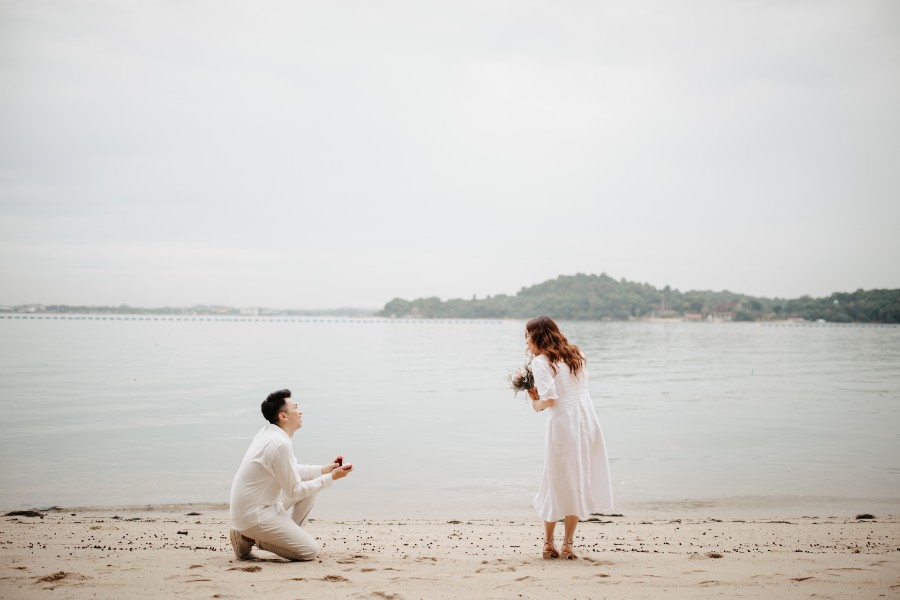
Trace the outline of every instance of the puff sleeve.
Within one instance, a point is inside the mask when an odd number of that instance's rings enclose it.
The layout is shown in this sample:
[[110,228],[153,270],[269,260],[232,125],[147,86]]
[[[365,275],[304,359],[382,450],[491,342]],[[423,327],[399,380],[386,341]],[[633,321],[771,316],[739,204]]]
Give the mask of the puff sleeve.
[[555,376],[550,366],[548,359],[543,355],[539,355],[533,359],[531,366],[535,381],[535,388],[537,389],[540,400],[558,399],[559,397],[555,385]]

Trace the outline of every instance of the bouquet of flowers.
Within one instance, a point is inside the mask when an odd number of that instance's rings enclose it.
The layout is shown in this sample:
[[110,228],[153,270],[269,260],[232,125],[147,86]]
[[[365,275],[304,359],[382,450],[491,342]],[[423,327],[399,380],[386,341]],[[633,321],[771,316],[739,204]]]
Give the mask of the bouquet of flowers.
[[508,376],[511,388],[515,391],[515,395],[517,395],[519,391],[527,391],[535,387],[534,375],[531,369],[530,361],[513,372]]

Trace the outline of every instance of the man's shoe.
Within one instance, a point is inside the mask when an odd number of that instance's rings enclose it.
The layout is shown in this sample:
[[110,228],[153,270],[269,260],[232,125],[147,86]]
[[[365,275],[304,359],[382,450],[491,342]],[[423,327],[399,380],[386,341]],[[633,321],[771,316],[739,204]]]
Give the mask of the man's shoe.
[[248,560],[253,558],[251,551],[253,544],[245,539],[240,532],[232,528],[230,531],[230,541],[236,557],[239,560]]

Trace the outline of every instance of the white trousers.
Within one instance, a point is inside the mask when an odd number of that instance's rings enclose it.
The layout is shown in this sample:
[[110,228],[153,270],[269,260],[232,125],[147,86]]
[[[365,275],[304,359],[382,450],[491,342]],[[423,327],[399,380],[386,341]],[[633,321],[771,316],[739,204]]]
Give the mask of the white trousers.
[[268,551],[293,561],[307,561],[315,559],[320,551],[320,546],[312,535],[303,529],[315,501],[316,493],[299,501],[290,508],[290,515],[286,510],[282,510],[279,514],[261,523],[240,532],[244,535],[255,540],[258,547],[262,550]]

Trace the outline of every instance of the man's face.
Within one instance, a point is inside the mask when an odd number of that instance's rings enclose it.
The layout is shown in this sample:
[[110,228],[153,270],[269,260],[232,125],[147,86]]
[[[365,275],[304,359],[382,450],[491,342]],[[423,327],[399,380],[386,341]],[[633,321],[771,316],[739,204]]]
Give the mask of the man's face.
[[281,412],[286,415],[285,427],[289,428],[292,430],[299,430],[302,426],[302,412],[300,412],[298,405],[295,401],[290,398],[287,398]]

